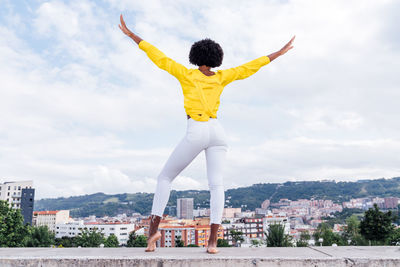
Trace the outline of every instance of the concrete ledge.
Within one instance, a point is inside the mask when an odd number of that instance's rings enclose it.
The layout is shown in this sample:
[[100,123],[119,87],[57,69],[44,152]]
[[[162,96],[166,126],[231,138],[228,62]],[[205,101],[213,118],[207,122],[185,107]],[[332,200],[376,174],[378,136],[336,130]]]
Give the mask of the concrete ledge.
[[330,267],[343,266],[394,267],[400,266],[400,247],[348,247],[321,247],[299,248],[220,248],[220,253],[213,255],[205,253],[205,248],[158,248],[156,252],[150,253],[145,253],[143,248],[0,248],[0,266],[12,267],[31,266],[51,267],[59,266],[63,267],[70,266],[83,266],[87,267],[110,266],[126,267],[131,266],[146,267],[150,266],[165,267],[188,267],[197,266],[218,267],[233,266],[237,267],[246,266],[263,266],[298,267],[307,266]]

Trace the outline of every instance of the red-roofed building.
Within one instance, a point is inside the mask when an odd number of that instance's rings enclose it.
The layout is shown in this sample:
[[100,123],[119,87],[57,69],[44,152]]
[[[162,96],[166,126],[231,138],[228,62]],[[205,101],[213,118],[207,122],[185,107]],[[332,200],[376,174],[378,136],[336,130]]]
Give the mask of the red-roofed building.
[[[161,239],[157,242],[157,246],[162,247],[176,247],[176,240],[178,239],[182,240],[185,246],[190,245],[207,246],[210,233],[210,224],[209,226],[210,218],[199,218],[195,220],[184,219],[182,220],[177,219],[168,217],[165,217],[160,221],[159,230],[161,234]],[[139,227],[143,227],[145,235],[148,236],[148,231],[150,219],[146,218],[148,219],[143,219],[139,225]],[[218,232],[218,239],[223,239],[224,234],[221,226]]]
[[50,230],[54,232],[55,232],[55,228],[56,224],[66,223],[70,221],[69,210],[57,210],[53,211],[34,211],[33,214],[33,225],[36,226],[42,226],[47,225],[49,229]]

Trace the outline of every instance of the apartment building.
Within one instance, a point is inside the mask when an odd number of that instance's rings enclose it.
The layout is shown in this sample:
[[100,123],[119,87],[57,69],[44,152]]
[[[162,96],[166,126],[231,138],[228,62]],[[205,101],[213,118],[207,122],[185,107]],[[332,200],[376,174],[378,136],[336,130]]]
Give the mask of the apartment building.
[[[210,233],[210,218],[198,218],[194,220],[185,219],[183,220],[171,218],[167,217],[168,218],[163,218],[160,222],[159,228],[162,238],[157,242],[157,246],[162,247],[176,247],[176,240],[178,239],[182,240],[185,246],[192,244],[197,245],[203,247],[208,245],[208,241]],[[147,217],[146,219],[142,219],[138,227],[143,228],[145,236],[148,236],[149,225],[151,220]],[[217,235],[219,239],[223,239],[224,235],[223,229],[221,226]]]
[[92,232],[96,228],[103,233],[106,238],[111,235],[115,235],[118,240],[120,245],[126,245],[129,238],[129,233],[135,230],[135,224],[131,223],[121,222],[86,222],[86,223],[82,220],[77,221],[71,221],[67,223],[60,223],[56,224],[55,229],[55,234],[56,238],[60,238],[64,236],[71,237],[78,236],[81,232],[85,228]]
[[33,224],[36,226],[44,226],[44,225],[48,226],[49,230],[50,230],[55,233],[56,228],[56,224],[58,224],[67,223],[71,221],[69,214],[69,210],[58,210],[54,211],[34,211],[33,214]]
[[[208,245],[208,241],[211,233],[210,226],[208,225],[196,225],[195,228],[195,244],[201,247],[207,247]],[[224,239],[224,230],[222,226],[221,225],[217,233],[217,239]]]
[[159,228],[159,230],[161,234],[161,238],[158,243],[159,247],[174,247],[176,246],[176,242],[177,240],[181,240],[183,242],[184,246],[188,246],[190,244],[196,244],[195,235],[195,230],[193,226],[183,225],[163,225],[163,226]]
[[32,216],[34,205],[34,199],[35,189],[31,187],[34,185],[32,179],[27,181],[15,181],[0,183],[0,199],[8,202],[10,207],[16,209],[20,209],[22,215],[24,219],[24,224],[28,224],[32,225]]
[[230,245],[233,245],[234,243],[231,232],[232,230],[240,232],[242,232],[242,236],[243,238],[247,238],[248,240],[255,239],[261,239],[264,237],[263,222],[263,218],[260,218],[253,217],[249,218],[243,218],[237,219],[229,223],[223,224],[222,223],[224,234],[224,239],[227,240]]
[[178,198],[177,201],[177,217],[180,219],[193,219],[193,207],[194,205],[193,198]]
[[271,215],[271,214],[262,218],[262,226],[263,232],[266,232],[271,224],[280,224],[284,226],[285,228],[285,234],[289,234],[290,230],[290,223],[287,216],[280,215],[274,214]]

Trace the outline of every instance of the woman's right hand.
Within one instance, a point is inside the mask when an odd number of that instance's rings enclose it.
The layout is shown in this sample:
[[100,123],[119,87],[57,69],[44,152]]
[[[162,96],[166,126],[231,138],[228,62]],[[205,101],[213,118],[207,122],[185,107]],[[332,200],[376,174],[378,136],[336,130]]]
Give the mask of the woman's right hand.
[[127,28],[125,22],[124,22],[122,14],[121,13],[120,18],[121,25],[118,25],[122,32],[131,38],[138,44],[143,40],[138,36],[136,35]]
[[127,35],[127,36],[132,37],[133,33],[127,28],[125,22],[124,22],[122,14],[121,13],[120,18],[121,25],[118,25],[122,32]]

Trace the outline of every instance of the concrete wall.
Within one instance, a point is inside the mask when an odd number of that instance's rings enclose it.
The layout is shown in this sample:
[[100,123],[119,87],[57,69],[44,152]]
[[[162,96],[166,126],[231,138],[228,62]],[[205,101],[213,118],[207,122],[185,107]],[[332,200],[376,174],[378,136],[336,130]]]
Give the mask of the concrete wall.
[[130,266],[145,267],[153,266],[160,267],[191,267],[196,266],[219,267],[240,267],[244,266],[299,267],[307,266],[320,267],[353,266],[384,267],[400,266],[400,247],[311,247],[309,248],[221,248],[219,254],[212,255],[205,253],[205,248],[163,248],[151,253],[145,253],[143,248],[0,248],[0,266],[10,267],[31,266],[51,267],[81,266],[89,267],[108,266],[126,267]]

